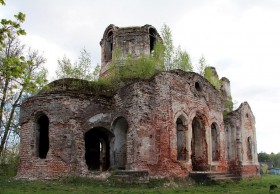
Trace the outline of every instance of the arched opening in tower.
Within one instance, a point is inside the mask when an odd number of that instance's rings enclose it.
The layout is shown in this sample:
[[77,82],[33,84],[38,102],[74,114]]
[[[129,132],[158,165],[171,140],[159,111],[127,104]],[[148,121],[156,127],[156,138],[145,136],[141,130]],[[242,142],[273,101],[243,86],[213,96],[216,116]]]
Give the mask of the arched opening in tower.
[[150,52],[151,54],[154,49],[157,39],[156,34],[156,30],[152,28],[150,28],[149,31],[150,47]]
[[37,119],[37,123],[36,140],[36,144],[37,150],[36,152],[38,157],[42,159],[45,159],[49,150],[49,120],[47,116],[46,115],[42,115]]
[[106,134],[107,129],[101,127],[97,127],[92,129],[85,133],[84,140],[85,138],[85,148],[86,152],[85,153],[85,157],[86,163],[88,167],[88,170],[98,170],[103,171],[108,170],[109,166],[110,166],[109,153],[109,137],[107,133]]
[[113,47],[113,33],[114,32],[110,31],[107,36],[106,38],[105,45],[105,61],[108,62],[112,59]]

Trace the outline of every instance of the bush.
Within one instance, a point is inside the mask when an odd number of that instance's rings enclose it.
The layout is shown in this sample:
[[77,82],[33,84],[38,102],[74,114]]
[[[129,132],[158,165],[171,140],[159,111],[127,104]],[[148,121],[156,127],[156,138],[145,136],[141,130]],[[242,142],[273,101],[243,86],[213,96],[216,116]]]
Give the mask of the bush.
[[8,150],[5,150],[2,154],[0,162],[0,176],[11,177],[16,175],[17,170],[19,163],[19,156],[17,152],[13,152]]

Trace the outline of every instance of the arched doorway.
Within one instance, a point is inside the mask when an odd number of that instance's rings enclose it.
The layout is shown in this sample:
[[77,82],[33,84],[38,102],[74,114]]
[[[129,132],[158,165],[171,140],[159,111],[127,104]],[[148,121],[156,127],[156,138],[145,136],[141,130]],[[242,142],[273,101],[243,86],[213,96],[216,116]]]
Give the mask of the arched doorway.
[[109,133],[107,129],[101,127],[97,127],[92,129],[85,133],[85,159],[89,170],[99,170],[103,171],[108,170],[108,169],[110,165],[109,154]]
[[193,171],[203,171],[208,170],[208,159],[207,146],[205,134],[205,127],[203,122],[201,118],[195,116],[192,122],[192,139],[191,146],[192,152],[191,157],[193,169]]
[[125,169],[125,167],[127,163],[127,138],[128,124],[125,118],[121,117],[118,117],[114,122],[112,127],[113,129],[112,130],[115,136],[112,140],[112,164],[114,168],[121,169]]

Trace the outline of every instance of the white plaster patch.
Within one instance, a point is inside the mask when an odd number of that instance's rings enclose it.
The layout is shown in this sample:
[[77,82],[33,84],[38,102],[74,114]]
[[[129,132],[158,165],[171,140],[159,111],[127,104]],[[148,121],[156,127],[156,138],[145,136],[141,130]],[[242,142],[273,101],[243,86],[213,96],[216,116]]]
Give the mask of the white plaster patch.
[[89,121],[91,123],[95,123],[101,121],[110,121],[110,116],[111,118],[110,114],[105,114],[102,113],[98,114],[90,118]]

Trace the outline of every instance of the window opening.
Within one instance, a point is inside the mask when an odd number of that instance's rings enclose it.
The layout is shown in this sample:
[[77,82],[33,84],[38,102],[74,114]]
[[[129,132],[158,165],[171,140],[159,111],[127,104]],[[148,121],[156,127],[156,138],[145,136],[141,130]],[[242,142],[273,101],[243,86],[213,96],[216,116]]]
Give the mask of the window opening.
[[156,30],[152,28],[150,28],[149,31],[150,47],[150,52],[151,54],[154,49],[154,47],[156,43],[157,39],[156,34]]
[[38,125],[37,132],[37,154],[39,158],[44,159],[45,159],[49,150],[49,120],[47,116],[45,115],[41,115],[37,120],[37,127]]
[[184,130],[184,126],[182,121],[179,117],[176,122],[177,134],[177,160],[186,160],[186,154],[187,156],[186,151],[187,151],[186,148],[186,131]]
[[218,147],[219,149],[218,145],[219,147],[218,141],[218,137],[217,124],[215,123],[214,122],[211,126],[211,130],[212,146],[212,161],[218,161],[219,154],[219,150]]
[[107,36],[106,38],[105,45],[105,58],[106,62],[108,62],[112,59],[113,45],[113,33],[114,32],[110,31]]

